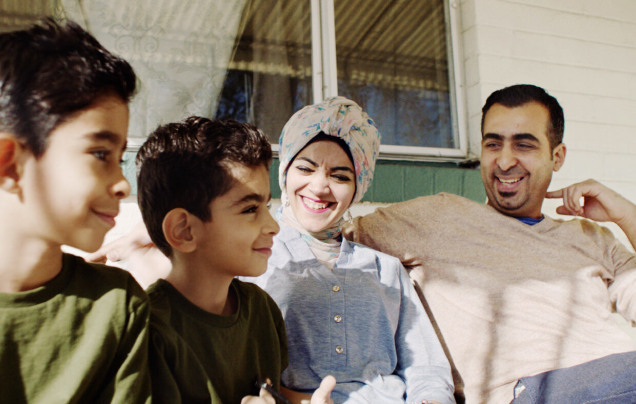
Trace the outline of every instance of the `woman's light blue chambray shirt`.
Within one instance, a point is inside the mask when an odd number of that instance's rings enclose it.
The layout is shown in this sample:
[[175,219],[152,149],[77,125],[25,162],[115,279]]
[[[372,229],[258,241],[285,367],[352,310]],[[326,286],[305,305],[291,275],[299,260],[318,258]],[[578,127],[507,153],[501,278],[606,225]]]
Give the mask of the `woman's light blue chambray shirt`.
[[259,278],[245,278],[256,283],[268,292],[280,307],[286,324],[289,352],[289,366],[282,374],[282,384],[290,389],[311,393],[318,387],[323,377],[332,374],[338,382],[331,396],[335,403],[390,403],[419,402],[424,399],[436,400],[442,403],[454,403],[453,386],[449,365],[437,337],[406,272],[398,259],[343,239],[340,255],[332,272],[319,263],[296,229],[282,227],[275,240],[267,272]]

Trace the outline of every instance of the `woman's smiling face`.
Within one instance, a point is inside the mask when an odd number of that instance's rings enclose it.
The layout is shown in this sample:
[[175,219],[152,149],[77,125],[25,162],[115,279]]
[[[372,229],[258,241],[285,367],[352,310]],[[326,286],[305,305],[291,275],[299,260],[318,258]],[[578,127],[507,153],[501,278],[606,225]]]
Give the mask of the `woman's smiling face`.
[[338,143],[328,140],[320,140],[310,144],[299,153],[289,166],[286,177],[286,189],[289,199],[290,206],[298,222],[307,230],[311,232],[319,232],[330,227],[340,219],[349,207],[355,194],[355,173],[353,165],[348,156]]

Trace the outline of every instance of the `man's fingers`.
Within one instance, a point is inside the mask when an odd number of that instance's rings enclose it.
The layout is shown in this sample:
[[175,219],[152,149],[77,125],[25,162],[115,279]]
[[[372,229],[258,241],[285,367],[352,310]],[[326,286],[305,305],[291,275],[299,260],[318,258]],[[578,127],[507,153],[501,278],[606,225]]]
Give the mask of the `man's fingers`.
[[555,199],[562,198],[563,200],[563,205],[557,208],[557,213],[567,215],[581,215],[585,212],[582,206],[581,207],[580,199],[583,195],[583,191],[579,185],[579,183],[571,186],[554,191],[546,192],[545,198]]
[[556,208],[556,212],[559,214],[564,215],[574,216],[575,214],[571,212],[566,208],[564,206],[560,206]]
[[563,199],[564,199],[564,205],[569,209],[572,214],[582,214],[583,210],[580,203],[580,198],[582,197],[582,193],[579,187],[574,186],[568,188]]
[[558,189],[560,190],[546,192],[545,198],[553,199],[558,198],[562,198],[563,194],[563,189]]

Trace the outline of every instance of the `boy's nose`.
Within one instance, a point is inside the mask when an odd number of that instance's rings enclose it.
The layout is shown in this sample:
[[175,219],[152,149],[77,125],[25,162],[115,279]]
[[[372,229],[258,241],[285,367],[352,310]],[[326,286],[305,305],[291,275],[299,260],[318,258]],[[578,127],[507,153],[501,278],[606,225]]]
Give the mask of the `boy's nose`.
[[278,223],[272,216],[269,211],[267,211],[265,220],[266,222],[264,226],[263,227],[263,233],[268,234],[275,235],[280,231],[280,227]]
[[118,177],[112,185],[111,188],[111,192],[116,198],[121,199],[125,198],[130,195],[131,191],[131,187],[128,181],[124,176],[122,171],[119,171]]

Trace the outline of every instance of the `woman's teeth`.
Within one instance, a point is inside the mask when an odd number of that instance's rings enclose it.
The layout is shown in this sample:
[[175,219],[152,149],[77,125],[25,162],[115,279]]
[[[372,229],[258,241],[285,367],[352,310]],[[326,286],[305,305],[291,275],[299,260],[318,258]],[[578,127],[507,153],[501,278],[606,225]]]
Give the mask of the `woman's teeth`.
[[303,197],[303,201],[308,208],[315,210],[320,210],[324,209],[328,207],[329,203],[318,203],[311,200]]

